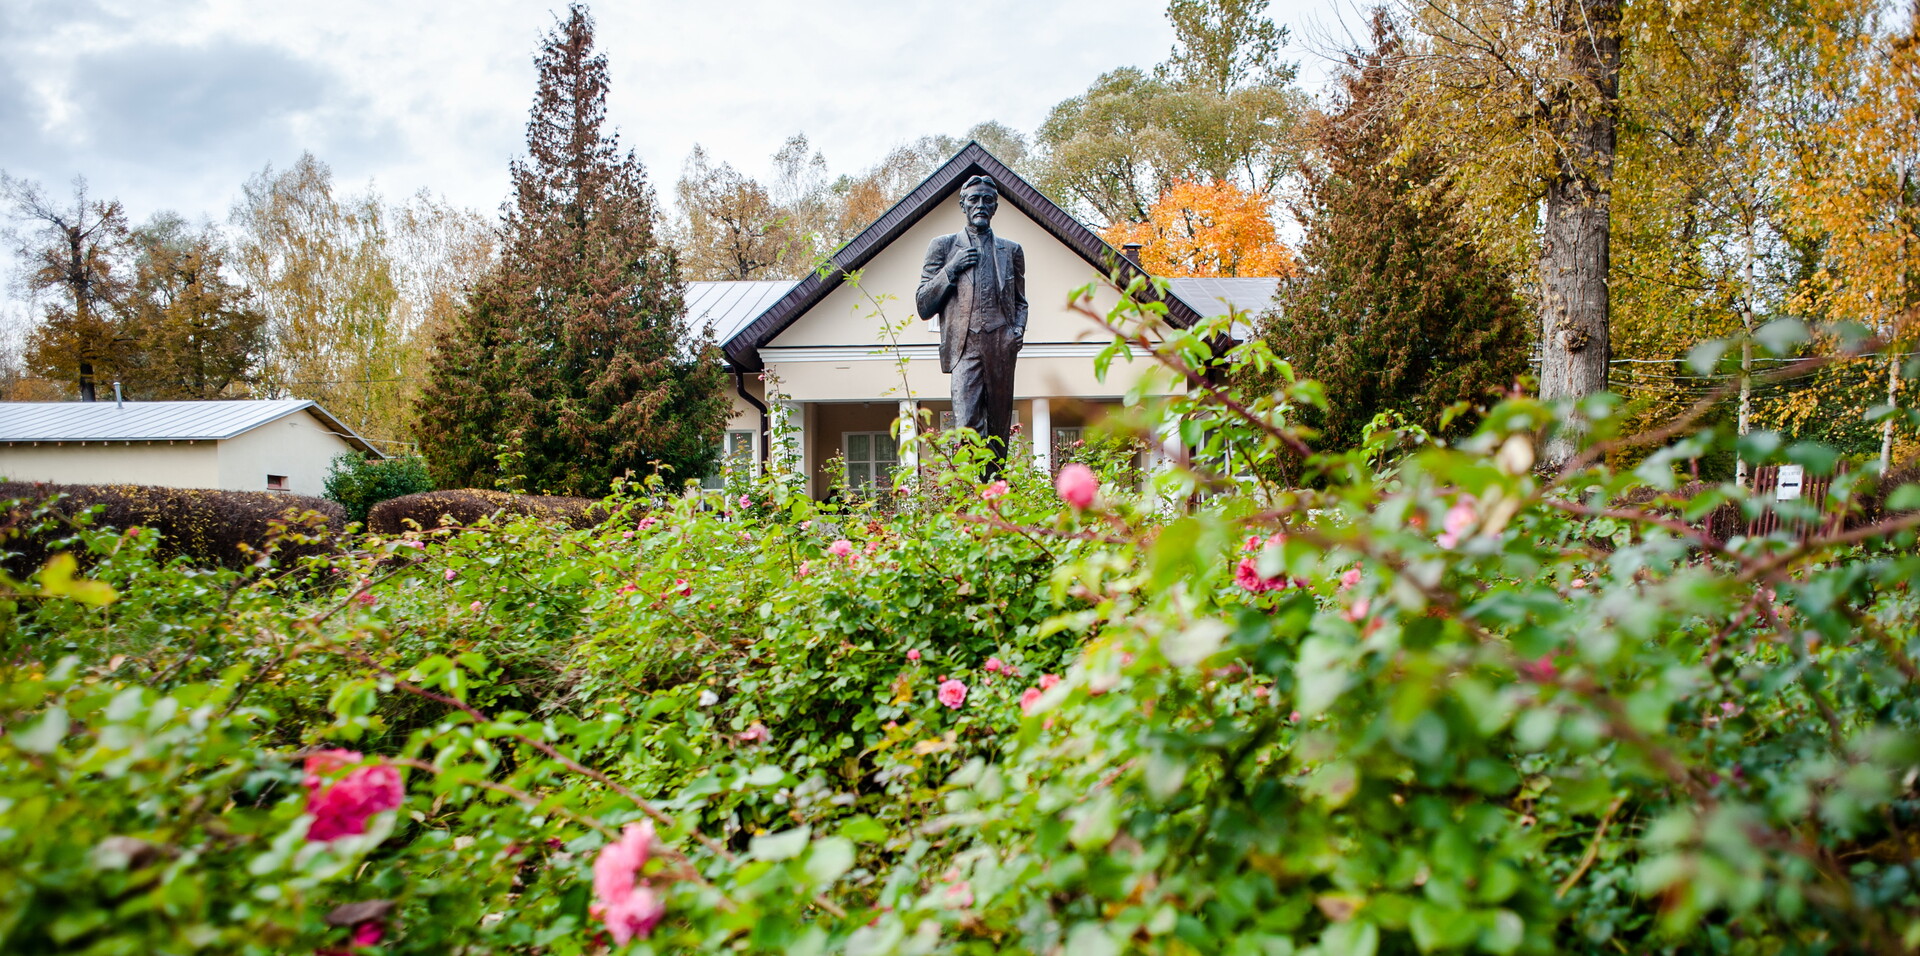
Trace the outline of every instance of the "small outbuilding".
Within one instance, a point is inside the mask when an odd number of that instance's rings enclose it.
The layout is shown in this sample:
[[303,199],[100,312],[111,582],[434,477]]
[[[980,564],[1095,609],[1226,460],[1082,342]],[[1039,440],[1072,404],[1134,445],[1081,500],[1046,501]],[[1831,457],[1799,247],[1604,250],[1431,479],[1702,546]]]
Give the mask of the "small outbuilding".
[[0,479],[75,484],[132,484],[245,491],[273,490],[320,496],[331,460],[346,451],[379,455],[372,445],[311,400],[288,399],[130,402],[0,402]]

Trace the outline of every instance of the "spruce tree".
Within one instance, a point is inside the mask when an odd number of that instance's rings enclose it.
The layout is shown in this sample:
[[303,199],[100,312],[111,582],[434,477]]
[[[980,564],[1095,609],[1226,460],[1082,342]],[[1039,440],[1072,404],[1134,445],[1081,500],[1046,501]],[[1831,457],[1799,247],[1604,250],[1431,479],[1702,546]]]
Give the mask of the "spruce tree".
[[593,50],[593,20],[577,3],[542,43],[537,96],[527,128],[528,156],[510,166],[515,193],[504,208],[500,260],[478,283],[462,313],[438,344],[420,406],[422,448],[440,485],[493,486],[502,454],[516,455],[508,471],[523,476],[527,490],[593,496],[605,495],[613,478],[666,467],[675,481],[698,476],[711,467],[729,409],[723,368],[711,341],[695,340],[683,315],[683,293],[675,253],[663,240],[655,196],[635,155],[620,150],[616,134],[602,132],[608,83],[606,58]]
[[[1308,413],[1308,422],[1322,429],[1321,448],[1336,449],[1358,445],[1365,425],[1379,412],[1392,410],[1438,434],[1446,407],[1511,385],[1529,367],[1527,322],[1508,279],[1480,253],[1466,226],[1441,162],[1430,153],[1405,147],[1401,134],[1396,63],[1403,54],[1394,26],[1384,13],[1375,13],[1372,51],[1349,59],[1338,110],[1315,124],[1320,163],[1308,170],[1302,272],[1282,284],[1276,308],[1260,318],[1262,337],[1303,376],[1323,383],[1329,411]],[[1455,433],[1470,425],[1470,417],[1454,422]]]

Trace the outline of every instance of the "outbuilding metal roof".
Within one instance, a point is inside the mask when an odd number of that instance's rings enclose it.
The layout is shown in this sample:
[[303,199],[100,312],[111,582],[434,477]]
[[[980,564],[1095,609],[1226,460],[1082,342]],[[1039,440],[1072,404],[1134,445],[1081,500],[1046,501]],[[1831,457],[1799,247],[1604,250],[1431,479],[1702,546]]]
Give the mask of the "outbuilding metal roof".
[[361,451],[375,451],[371,445],[311,400],[286,399],[282,400],[242,400],[122,402],[0,402],[0,443],[87,441],[142,441],[225,440],[301,411],[309,412],[333,433]]

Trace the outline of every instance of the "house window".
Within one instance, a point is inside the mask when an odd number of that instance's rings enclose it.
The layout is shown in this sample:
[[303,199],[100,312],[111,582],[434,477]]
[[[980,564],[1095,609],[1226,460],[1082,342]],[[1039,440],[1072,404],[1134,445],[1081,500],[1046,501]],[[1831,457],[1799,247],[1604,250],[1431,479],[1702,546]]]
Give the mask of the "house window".
[[267,490],[283,491],[289,489],[287,476],[269,474],[267,477]]
[[892,487],[893,473],[899,464],[897,443],[888,432],[851,432],[842,434],[849,487],[857,491],[887,490]]
[[728,471],[737,471],[751,468],[754,460],[754,442],[756,433],[750,430],[730,430],[725,433],[721,443],[719,461],[714,470],[702,478],[700,486],[703,490],[724,490]]

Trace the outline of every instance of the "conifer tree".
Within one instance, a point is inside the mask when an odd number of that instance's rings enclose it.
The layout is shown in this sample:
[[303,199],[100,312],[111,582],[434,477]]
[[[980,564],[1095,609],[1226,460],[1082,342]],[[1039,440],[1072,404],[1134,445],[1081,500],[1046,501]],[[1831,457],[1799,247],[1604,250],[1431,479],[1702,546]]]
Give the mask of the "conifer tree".
[[728,411],[723,370],[710,341],[695,341],[683,316],[683,293],[675,253],[662,239],[654,194],[639,160],[602,129],[608,85],[606,58],[593,50],[593,20],[577,3],[542,43],[537,96],[527,128],[528,157],[511,165],[514,194],[504,210],[500,261],[480,280],[464,311],[439,343],[420,405],[422,448],[440,484],[492,486],[501,454],[517,455],[511,468],[528,490],[596,496],[606,493],[613,478],[666,466],[675,481],[698,476],[711,466]]
[[1395,68],[1401,42],[1389,17],[1377,12],[1373,24],[1374,50],[1349,60],[1340,111],[1320,121],[1315,132],[1321,163],[1309,171],[1302,273],[1283,283],[1276,309],[1261,317],[1262,333],[1278,355],[1291,361],[1298,374],[1322,382],[1330,410],[1309,416],[1324,434],[1320,446],[1331,449],[1357,445],[1365,425],[1379,412],[1392,410],[1438,433],[1443,411],[1457,401],[1482,399],[1489,391],[1509,386],[1528,369],[1528,330],[1523,311],[1506,278],[1476,249],[1441,163],[1424,150],[1402,148]]

